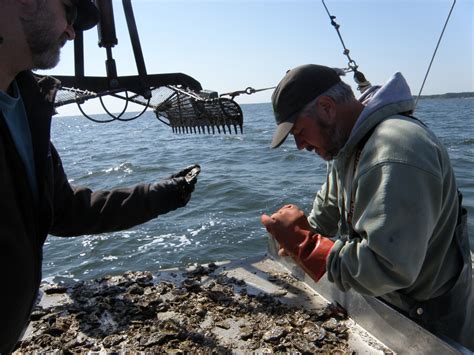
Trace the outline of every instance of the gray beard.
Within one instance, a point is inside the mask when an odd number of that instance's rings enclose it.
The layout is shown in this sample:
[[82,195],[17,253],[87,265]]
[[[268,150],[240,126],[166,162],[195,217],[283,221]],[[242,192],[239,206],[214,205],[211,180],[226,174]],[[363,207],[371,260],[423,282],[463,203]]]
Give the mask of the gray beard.
[[33,69],[50,69],[54,67],[58,64],[60,57],[60,49],[67,39],[63,38],[55,38],[51,30],[50,21],[47,11],[44,6],[40,6],[37,13],[31,18],[21,20],[26,37],[27,43],[31,53],[33,65]]
[[333,133],[334,144],[332,148],[329,152],[333,158],[338,155],[340,151],[344,146],[347,141],[348,137],[347,137],[341,132],[339,127],[339,129],[335,129]]
[[321,128],[325,135],[332,137],[332,146],[327,148],[326,153],[327,151],[328,156],[322,158],[328,161],[333,160],[344,146],[348,139],[348,135],[344,133],[341,127],[336,127],[330,126],[325,123],[320,119],[317,120]]

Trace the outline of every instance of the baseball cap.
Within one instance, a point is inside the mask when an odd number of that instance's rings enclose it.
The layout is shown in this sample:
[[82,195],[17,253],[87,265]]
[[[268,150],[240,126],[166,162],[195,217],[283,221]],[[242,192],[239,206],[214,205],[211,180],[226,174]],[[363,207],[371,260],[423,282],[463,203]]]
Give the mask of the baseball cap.
[[289,134],[294,124],[299,113],[307,104],[333,86],[341,81],[338,73],[332,68],[324,66],[312,64],[307,64],[295,68],[288,71],[276,88],[272,95],[272,102],[277,128],[272,138],[271,148],[277,148],[283,143]]
[[75,16],[73,27],[75,31],[84,31],[93,28],[99,21],[100,16],[97,8],[94,3],[90,0],[73,0],[72,2],[75,8],[76,13]]

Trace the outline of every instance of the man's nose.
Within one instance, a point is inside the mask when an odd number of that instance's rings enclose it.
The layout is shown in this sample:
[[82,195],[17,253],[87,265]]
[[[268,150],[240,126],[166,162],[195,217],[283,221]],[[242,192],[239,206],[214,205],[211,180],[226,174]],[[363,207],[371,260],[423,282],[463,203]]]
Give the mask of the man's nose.
[[294,135],[294,139],[298,150],[301,150],[305,148],[306,146],[306,145],[303,139],[299,138],[299,136],[298,135]]

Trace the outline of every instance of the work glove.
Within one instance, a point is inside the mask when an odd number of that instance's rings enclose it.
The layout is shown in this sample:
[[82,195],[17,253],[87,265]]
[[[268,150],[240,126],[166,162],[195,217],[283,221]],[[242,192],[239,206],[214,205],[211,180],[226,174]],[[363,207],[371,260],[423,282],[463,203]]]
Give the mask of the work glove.
[[[319,234],[313,233],[305,215],[296,205],[286,205],[271,216],[263,214],[260,220],[267,230],[277,241],[286,254],[292,257],[295,262],[302,267],[305,272],[316,282],[323,276],[326,271],[326,259],[334,243],[329,239]],[[280,250],[279,254],[282,254]]]
[[150,194],[154,211],[158,214],[164,214],[170,211],[176,210],[177,208],[184,207],[189,201],[191,197],[191,194],[194,190],[198,175],[200,171],[200,166],[197,163],[184,169],[172,175],[167,179],[154,183],[150,185]]

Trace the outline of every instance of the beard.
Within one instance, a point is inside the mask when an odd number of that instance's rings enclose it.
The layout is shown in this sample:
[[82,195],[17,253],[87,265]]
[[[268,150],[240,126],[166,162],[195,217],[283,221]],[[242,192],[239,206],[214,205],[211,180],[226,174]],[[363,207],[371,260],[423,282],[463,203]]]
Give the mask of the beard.
[[60,52],[61,48],[65,43],[67,39],[65,34],[58,38],[51,25],[50,13],[48,11],[46,2],[43,6],[39,6],[37,12],[32,16],[28,18],[22,18],[21,20],[25,34],[27,43],[30,50],[33,64],[33,69],[50,69],[54,67],[58,64],[60,57]]
[[324,147],[325,154],[320,155],[325,161],[329,161],[334,159],[347,142],[349,135],[340,125],[335,125],[329,124],[318,118],[318,123],[322,132],[326,137],[330,137],[331,139],[327,146]]
[[328,153],[328,159],[325,160],[331,160],[335,157],[336,157],[347,141],[348,138],[346,134],[343,133],[341,127],[336,127],[338,128],[333,128],[332,131],[331,137],[333,138],[332,145],[327,151]]

